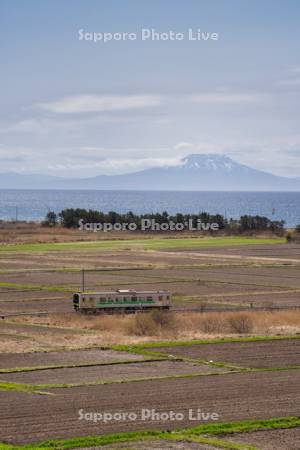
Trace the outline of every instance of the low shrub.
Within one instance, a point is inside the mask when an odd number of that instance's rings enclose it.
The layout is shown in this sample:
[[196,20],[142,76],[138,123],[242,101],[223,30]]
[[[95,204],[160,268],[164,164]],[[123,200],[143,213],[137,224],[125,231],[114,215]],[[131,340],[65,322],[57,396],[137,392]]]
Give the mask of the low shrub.
[[177,326],[177,322],[174,314],[168,311],[155,310],[145,313],[136,313],[128,328],[129,334],[140,336],[145,336],[162,335],[165,333],[173,332],[172,333],[176,332]]
[[150,314],[154,322],[159,326],[163,328],[171,328],[176,325],[175,324],[175,319],[174,314],[168,311],[157,310],[153,310]]
[[215,314],[213,315],[206,315],[202,320],[200,326],[201,330],[208,334],[213,333],[217,333],[224,332],[224,328],[225,326],[223,318],[219,314]]
[[139,336],[152,336],[156,334],[157,334],[159,327],[155,322],[151,314],[149,313],[136,313],[133,319],[129,324],[128,329],[129,334]]
[[249,314],[245,313],[236,313],[229,316],[228,321],[230,328],[230,330],[234,333],[245,334],[253,332],[254,324],[253,320]]

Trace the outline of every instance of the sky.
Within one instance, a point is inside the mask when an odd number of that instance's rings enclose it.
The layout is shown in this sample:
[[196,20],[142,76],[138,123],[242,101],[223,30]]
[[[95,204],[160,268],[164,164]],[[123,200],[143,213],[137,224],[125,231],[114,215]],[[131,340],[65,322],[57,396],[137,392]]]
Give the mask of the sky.
[[[223,153],[243,164],[283,176],[300,177],[300,2],[296,0],[88,0],[0,0],[0,172],[40,173],[66,177],[124,173],[156,166],[179,164],[182,157],[192,153]],[[200,40],[189,40],[188,29],[194,38],[200,29]],[[107,33],[114,38],[104,42],[102,33]],[[183,39],[170,39],[175,33],[181,33]],[[137,37],[129,40],[128,33]]]

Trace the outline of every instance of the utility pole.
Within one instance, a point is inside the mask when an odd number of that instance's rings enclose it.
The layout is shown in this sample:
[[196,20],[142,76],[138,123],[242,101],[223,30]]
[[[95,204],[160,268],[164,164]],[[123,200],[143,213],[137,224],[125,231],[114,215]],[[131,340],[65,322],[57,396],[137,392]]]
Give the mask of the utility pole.
[[82,292],[84,292],[85,288],[85,272],[83,268],[82,270]]
[[16,212],[15,217],[17,223],[18,221],[18,206],[16,206]]

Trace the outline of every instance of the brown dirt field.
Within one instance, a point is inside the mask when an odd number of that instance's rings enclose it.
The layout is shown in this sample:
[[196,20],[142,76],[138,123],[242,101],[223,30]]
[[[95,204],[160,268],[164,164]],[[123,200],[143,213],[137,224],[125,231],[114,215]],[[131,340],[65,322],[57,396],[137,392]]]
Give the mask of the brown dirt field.
[[300,339],[289,339],[285,340],[264,341],[250,342],[242,342],[215,344],[204,344],[185,346],[156,348],[157,351],[177,356],[213,361],[230,363],[238,366],[256,368],[283,367],[291,365],[300,365]]
[[56,300],[70,299],[70,292],[61,292],[34,290],[15,289],[4,287],[0,288],[0,289],[0,305],[3,305],[9,302],[13,303],[14,302],[18,303],[31,300],[31,301]]
[[109,363],[115,361],[124,361],[128,360],[137,361],[145,359],[142,355],[137,355],[130,353],[120,352],[112,350],[90,349],[84,350],[76,350],[52,352],[42,352],[18,354],[11,353],[3,354],[5,353],[0,354],[0,368],[3,369],[8,368],[29,367],[46,366],[66,364],[103,363]]
[[99,381],[114,381],[127,380],[139,378],[146,378],[177,375],[203,373],[218,373],[225,370],[204,364],[202,365],[191,363],[176,361],[155,361],[130,364],[123,364],[77,368],[52,369],[39,371],[25,372],[6,374],[0,374],[0,379],[3,381],[30,384],[44,384],[67,383],[67,384]]
[[[300,292],[293,292],[300,289],[300,270],[296,267],[225,267],[193,269],[166,268],[143,270],[117,270],[93,272],[86,272],[86,285],[88,289],[97,290],[113,290],[121,287],[125,288],[148,289],[167,289],[172,291],[174,295],[181,296],[177,303],[179,305],[190,307],[204,301],[213,306],[216,302],[223,304],[228,307],[243,304],[249,307],[251,302],[256,306],[268,307],[273,306],[299,306]],[[0,313],[33,312],[45,311],[52,312],[67,312],[72,310],[71,293],[21,289],[0,287]],[[40,285],[73,287],[74,290],[81,290],[81,273],[28,271],[30,272],[16,272],[0,274],[1,281],[10,283]],[[187,304],[185,298],[193,295],[195,299],[187,299]],[[274,291],[274,300],[271,292]]]
[[[0,269],[23,269],[27,267],[33,269],[56,268],[59,260],[59,267],[83,267],[88,268],[115,267],[148,266],[161,267],[165,265],[174,266],[191,265],[223,264],[226,266],[241,264],[247,265],[257,263],[262,265],[269,264],[280,264],[280,260],[288,264],[290,258],[295,265],[295,261],[300,260],[300,245],[293,245],[278,244],[274,245],[259,245],[213,248],[194,249],[190,250],[178,249],[170,251],[145,251],[141,249],[129,250],[125,249],[115,250],[95,250],[91,251],[85,250],[79,250],[53,251],[45,253],[2,253],[0,257]],[[257,258],[247,260],[247,256]]]
[[[7,301],[9,302],[0,303],[0,315],[10,314],[27,313],[35,313],[40,312],[55,313],[59,312],[61,313],[65,313],[73,311],[73,306],[70,299],[49,300],[45,300],[33,301],[21,301],[20,303]],[[0,327],[1,329],[1,322]]]
[[299,450],[300,446],[300,428],[294,428],[290,429],[282,429],[263,431],[258,431],[246,433],[240,433],[232,435],[233,436],[222,438],[231,442],[242,443],[255,446],[261,450]]
[[199,296],[194,298],[192,297],[187,300],[183,299],[177,302],[178,306],[195,307],[203,306],[204,311],[210,307],[217,305],[221,307],[232,307],[232,309],[239,307],[249,307],[253,306],[253,308],[258,307],[266,307],[264,308],[279,307],[292,308],[300,305],[300,292],[286,291],[273,291],[268,292],[259,290],[252,293],[245,292],[232,294],[227,293],[216,295]]
[[[94,286],[109,285],[127,283],[157,283],[165,281],[197,281],[210,283],[215,282],[264,286],[272,287],[293,288],[300,288],[300,269],[292,266],[283,268],[279,267],[224,267],[211,268],[185,269],[179,268],[169,269],[165,268],[141,270],[109,270],[93,272],[85,272],[87,287],[93,289]],[[21,272],[1,273],[1,282],[12,283],[63,286],[81,286],[81,272],[67,272],[51,271],[47,272],[29,271],[27,272]]]
[[[0,413],[0,441],[21,444],[59,438],[65,438],[144,429],[172,429],[196,425],[200,421],[191,421],[187,414],[189,407],[195,411],[198,407],[203,412],[217,412],[222,422],[252,419],[267,419],[273,417],[295,416],[299,413],[300,391],[300,371],[294,371],[234,374],[167,380],[135,382],[120,384],[49,390],[53,395],[39,395],[35,393],[10,392],[0,391],[1,408]],[[111,421],[106,423],[78,420],[80,408],[85,412],[136,412],[139,420],[131,422]],[[184,420],[179,422],[171,421],[142,421],[140,415],[142,407],[162,412],[171,411],[184,413]]]

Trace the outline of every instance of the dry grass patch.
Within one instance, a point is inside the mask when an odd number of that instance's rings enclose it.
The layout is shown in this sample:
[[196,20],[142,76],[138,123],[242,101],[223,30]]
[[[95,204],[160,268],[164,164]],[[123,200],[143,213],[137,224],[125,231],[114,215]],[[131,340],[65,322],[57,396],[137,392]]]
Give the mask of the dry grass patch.
[[253,318],[250,314],[244,313],[238,313],[231,315],[228,320],[230,328],[233,333],[244,334],[244,333],[248,334],[252,332],[254,328],[254,322]]
[[175,314],[167,311],[157,311],[157,310],[150,313],[140,313],[135,315],[133,319],[129,324],[128,331],[130,335],[141,336],[157,336],[161,337],[168,336],[176,337],[179,331],[179,324],[177,318]]
[[[90,316],[70,314],[59,314],[46,317],[19,317],[17,322],[48,325],[47,333],[39,332],[35,334],[34,340],[28,339],[20,341],[10,342],[3,340],[0,344],[0,350],[5,352],[12,351],[21,352],[36,349],[63,348],[81,348],[89,346],[107,346],[119,344],[135,344],[158,340],[186,340],[225,337],[234,337],[240,335],[294,335],[300,332],[300,311],[266,312],[258,311],[237,313],[233,312],[208,312],[204,313],[196,312],[177,313],[154,311],[150,313],[140,313],[132,315],[102,315]],[[58,332],[53,326],[66,327],[66,333]],[[48,333],[52,326],[53,333]],[[74,334],[69,330],[74,330]]]

